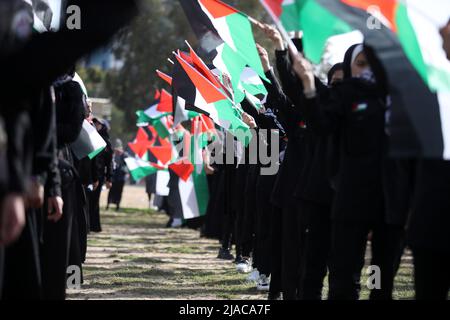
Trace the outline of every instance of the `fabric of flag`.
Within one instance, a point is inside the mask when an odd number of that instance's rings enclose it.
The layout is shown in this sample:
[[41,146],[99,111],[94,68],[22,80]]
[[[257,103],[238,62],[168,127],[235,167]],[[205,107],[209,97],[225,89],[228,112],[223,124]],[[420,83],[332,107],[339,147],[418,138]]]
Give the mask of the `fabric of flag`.
[[202,150],[196,146],[194,137],[185,131],[183,143],[187,144],[185,147],[190,151],[187,159],[183,157],[183,162],[179,163],[172,167],[171,184],[174,188],[170,192],[169,199],[173,204],[174,210],[182,212],[176,212],[175,215],[180,216],[182,215],[184,219],[190,219],[205,215],[209,199],[209,193],[207,179],[203,164],[203,159],[199,161],[197,155]]
[[[440,0],[426,2],[419,0],[341,0],[326,1],[316,0],[335,16],[362,32],[366,43],[373,48],[384,66],[389,80],[392,105],[389,115],[390,146],[393,155],[413,157],[426,157],[450,159],[450,64],[442,47],[442,39],[439,34],[439,29],[449,21],[450,1]],[[367,22],[374,14],[380,25],[376,28],[367,28]]]
[[168,115],[172,113],[173,111],[172,98],[171,94],[166,91],[167,90],[162,89],[162,90],[157,92],[158,99],[153,103],[151,107],[150,107],[144,111],[145,116],[152,120],[156,120]]
[[154,174],[159,170],[163,170],[163,167],[160,166],[154,163],[151,163],[142,159],[138,157],[126,157],[125,162],[133,179],[136,181],[138,181],[152,174]]
[[86,157],[92,159],[96,156],[105,148],[107,144],[97,131],[95,127],[86,120],[84,120],[81,131],[79,136],[75,142],[71,144],[71,148],[77,158],[80,160]]
[[172,83],[172,77],[163,72],[162,72],[158,70],[156,70],[157,75],[163,80],[169,84],[171,87]]
[[[259,76],[268,81],[264,73],[259,56],[257,52],[250,21],[246,15],[227,5],[220,1],[212,0],[179,0],[194,31],[199,40],[200,46],[200,54],[210,59],[217,68],[230,77],[232,87],[236,92],[240,80],[240,76],[243,70],[247,65],[254,69]],[[236,103],[242,102],[236,99]]]
[[194,111],[188,110],[186,108],[186,103],[184,99],[174,94],[174,105],[175,105],[173,118],[174,116],[174,126],[176,126],[182,123],[190,120],[195,117],[199,115],[199,113]]
[[163,166],[169,163],[173,160],[175,155],[174,156],[173,146],[170,140],[166,138],[161,138],[160,135],[157,139],[158,143],[153,145],[149,147],[149,150]]
[[138,157],[143,158],[145,155],[154,144],[156,140],[156,136],[154,135],[153,135],[151,140],[148,135],[143,128],[139,128],[136,137],[134,141],[128,144],[130,148]]
[[242,72],[240,81],[239,86],[239,90],[235,94],[236,96],[243,95],[242,98],[238,97],[237,96],[236,100],[241,101],[246,97],[251,100],[257,109],[260,109],[265,102],[267,97],[268,93],[262,81],[259,76],[255,73],[253,69],[246,67]]
[[349,23],[339,18],[331,12],[326,4],[327,1],[311,0],[262,0],[272,12],[280,21],[287,31],[303,31],[303,38],[302,38],[305,56],[317,65],[320,61],[326,45],[326,41],[332,36],[353,31],[354,29]]
[[194,167],[192,163],[186,158],[183,158],[176,161],[169,165],[169,169],[173,171],[178,177],[184,181],[187,181],[193,172],[194,171]]
[[186,101],[185,107],[188,108],[188,104],[195,106],[195,110],[203,113],[210,117],[216,124],[231,132],[240,130],[247,132],[249,128],[240,118],[239,112],[223,91],[220,90],[192,66],[176,54],[176,60],[174,65],[173,80],[173,85],[177,95]]

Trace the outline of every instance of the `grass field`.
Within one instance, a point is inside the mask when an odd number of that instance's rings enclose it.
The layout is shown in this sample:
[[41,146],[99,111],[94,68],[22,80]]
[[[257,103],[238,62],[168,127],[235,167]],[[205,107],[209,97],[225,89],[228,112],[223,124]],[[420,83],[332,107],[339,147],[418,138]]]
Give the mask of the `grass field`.
[[[238,274],[231,262],[216,259],[219,246],[218,241],[200,238],[198,232],[190,229],[166,229],[167,216],[147,210],[142,208],[146,202],[141,199],[146,194],[138,187],[127,187],[125,193],[124,205],[130,206],[138,204],[141,208],[135,209],[125,208],[120,212],[102,211],[103,232],[99,234],[90,234],[88,242],[88,257],[83,270],[85,282],[80,290],[69,290],[68,299],[265,299],[266,295],[256,291],[254,285],[245,281],[246,275]],[[413,288],[411,256],[405,253],[396,281],[395,299],[412,299],[414,295]],[[366,300],[368,293],[365,284],[366,278],[364,274],[361,298]],[[327,293],[326,287],[323,294]]]

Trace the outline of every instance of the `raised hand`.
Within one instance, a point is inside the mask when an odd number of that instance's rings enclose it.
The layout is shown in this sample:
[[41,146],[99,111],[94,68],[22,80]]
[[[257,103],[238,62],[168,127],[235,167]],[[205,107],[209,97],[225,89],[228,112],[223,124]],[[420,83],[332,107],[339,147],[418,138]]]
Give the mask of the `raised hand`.
[[271,68],[269,56],[266,49],[260,45],[258,44],[256,44],[257,50],[260,57],[263,68],[265,72],[269,71]]

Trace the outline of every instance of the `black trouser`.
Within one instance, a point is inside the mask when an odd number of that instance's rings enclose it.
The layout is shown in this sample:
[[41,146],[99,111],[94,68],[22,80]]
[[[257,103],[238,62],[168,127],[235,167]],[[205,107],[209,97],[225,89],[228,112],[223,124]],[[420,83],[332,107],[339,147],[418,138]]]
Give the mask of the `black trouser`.
[[244,213],[242,234],[241,235],[243,246],[247,252],[252,252],[252,264],[253,268],[257,268],[259,271],[258,260],[259,259],[255,248],[255,236],[256,230],[255,226],[256,218],[256,186],[258,174],[259,170],[257,166],[251,165],[248,170],[245,189]]
[[103,179],[99,179],[99,184],[96,190],[92,191],[88,199],[89,203],[89,207],[90,231],[95,232],[100,232],[102,231],[100,219],[100,198],[104,180]]
[[72,232],[72,227],[74,216],[74,211],[77,207],[74,201],[77,201],[75,184],[71,183],[70,185],[63,189],[63,198],[64,202],[62,218],[57,223],[46,221],[44,227],[44,242],[41,248],[41,255],[44,295],[44,299],[55,300],[61,300],[65,299],[67,272]]
[[282,209],[275,207],[273,207],[270,224],[271,230],[271,271],[270,292],[274,294],[279,294],[282,290],[281,270],[282,248]]
[[288,300],[294,300],[298,298],[298,294],[301,290],[300,285],[301,266],[300,262],[302,258],[303,253],[305,230],[305,223],[303,213],[302,203],[297,200],[293,199],[283,208],[282,221],[282,283],[283,299]]
[[322,300],[323,281],[326,276],[330,249],[331,235],[330,206],[306,202],[305,209],[307,229],[305,240],[305,250],[304,259],[302,259],[302,278],[300,299],[305,300]]
[[5,261],[3,291],[3,299],[8,300],[34,300],[42,298],[42,287],[41,272],[39,256],[39,236],[37,226],[38,215],[41,215],[41,210],[27,210],[26,225],[19,239],[12,245],[5,249]]
[[421,300],[445,300],[448,298],[450,287],[450,252],[441,252],[420,248],[412,248],[414,259],[414,275],[415,283],[416,299]]
[[332,221],[332,236],[330,257],[329,294],[329,300],[357,300],[359,297],[361,272],[364,266],[368,232],[372,231],[371,252],[372,250],[371,265],[380,267],[381,285],[380,289],[372,289],[370,295],[371,300],[383,299],[386,300],[392,299],[393,285],[398,257],[401,253],[403,249],[403,228],[382,223],[347,222],[341,221]]
[[248,170],[247,166],[242,165],[237,168],[237,184],[240,184],[235,186],[237,199],[236,200],[236,213],[234,230],[236,249],[236,257],[250,257],[252,249],[252,245],[251,241],[248,241],[249,237],[245,234],[249,228],[245,225],[246,211],[245,203],[246,201],[246,183]]
[[2,247],[0,247],[0,299],[2,299],[3,283],[4,265],[4,248]]
[[270,201],[271,197],[272,186],[275,182],[276,176],[266,176],[260,175],[257,182],[256,203],[256,244],[255,249],[258,260],[258,271],[262,274],[269,276],[271,273],[271,246],[272,242],[271,237],[271,228],[270,224],[272,216],[273,207]]

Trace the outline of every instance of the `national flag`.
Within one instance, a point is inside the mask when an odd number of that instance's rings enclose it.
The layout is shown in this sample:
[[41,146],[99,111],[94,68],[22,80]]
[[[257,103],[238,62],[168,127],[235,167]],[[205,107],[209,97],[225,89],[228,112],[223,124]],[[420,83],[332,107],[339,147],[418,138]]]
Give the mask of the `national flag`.
[[179,0],[195,33],[200,41],[201,54],[207,55],[213,62],[215,66],[230,77],[233,89],[237,89],[239,80],[243,69],[247,65],[256,71],[258,75],[267,81],[259,56],[257,52],[251,24],[249,18],[245,14],[218,0]]
[[205,215],[209,199],[209,194],[207,178],[204,169],[202,158],[198,159],[197,152],[201,154],[201,150],[195,143],[194,137],[185,131],[184,138],[185,148],[189,149],[189,155],[180,159],[181,163],[177,162],[172,168],[171,183],[172,188],[170,189],[169,199],[173,204],[175,210],[180,210],[184,219],[189,219]]
[[199,113],[197,112],[186,109],[186,103],[184,99],[174,94],[174,106],[175,104],[174,113],[174,126],[176,126],[195,117],[199,115]]
[[281,23],[287,31],[303,31],[303,48],[306,57],[316,64],[320,63],[321,58],[324,51],[327,40],[332,36],[349,32],[354,30],[352,26],[335,15],[329,10],[326,1],[314,0],[260,0],[264,5],[267,10],[271,11],[271,15]]
[[149,148],[153,146],[156,140],[156,136],[153,136],[151,140],[150,140],[148,135],[143,128],[139,128],[136,137],[134,141],[128,144],[130,148],[135,154],[141,158],[143,158],[145,155],[149,150]]
[[[443,0],[430,1],[426,2],[419,0],[316,0],[337,18],[362,32],[366,43],[373,48],[385,68],[389,80],[392,105],[389,115],[389,126],[391,151],[394,155],[450,159],[450,64],[442,47],[442,39],[438,30],[449,21],[450,2]],[[374,14],[377,19],[375,27],[369,28],[367,22]]]
[[159,170],[164,170],[164,167],[160,166],[157,164],[146,161],[138,157],[127,157],[126,159],[125,157],[125,162],[131,175],[133,178],[133,180],[138,181],[152,174],[154,174]]
[[174,66],[173,79],[173,84],[176,94],[185,100],[185,107],[187,108],[191,105],[195,106],[195,111],[201,112],[207,115],[218,125],[231,132],[240,130],[247,131],[250,129],[240,118],[240,111],[236,108],[223,91],[219,89],[193,67],[179,56],[175,55],[176,58]]
[[182,158],[178,160],[169,165],[169,169],[173,171],[178,177],[184,181],[187,181],[193,172],[194,171],[194,167],[192,163],[186,158]]
[[77,158],[80,160],[86,157],[92,159],[100,153],[105,148],[107,144],[97,131],[95,127],[86,120],[85,119],[82,125],[82,129],[79,136],[75,142],[71,144],[71,148]]
[[156,70],[157,75],[163,80],[169,84],[171,87],[172,85],[172,77],[158,70]]

